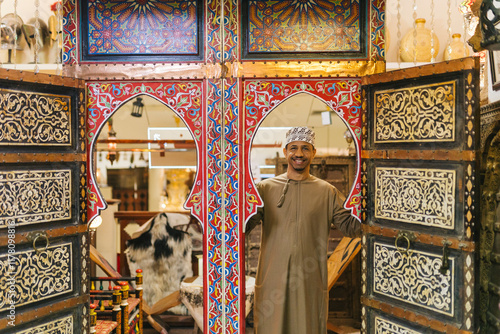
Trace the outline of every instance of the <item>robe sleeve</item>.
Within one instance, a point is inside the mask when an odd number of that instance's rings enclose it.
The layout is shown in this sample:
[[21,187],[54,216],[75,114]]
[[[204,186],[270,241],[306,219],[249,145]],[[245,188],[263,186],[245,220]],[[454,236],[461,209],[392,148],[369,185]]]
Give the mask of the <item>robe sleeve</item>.
[[[264,208],[260,206],[257,210],[256,214],[249,219],[245,227],[245,234],[247,234],[251,232],[254,228],[262,222],[264,215]],[[262,187],[260,183],[257,184],[257,189],[263,201],[263,199],[264,199],[262,191]]]
[[351,214],[351,212],[343,207],[345,200],[344,196],[335,188],[335,195],[333,199],[333,214],[332,223],[341,231],[343,235],[352,238],[361,237],[362,234],[361,229],[361,223],[356,217]]

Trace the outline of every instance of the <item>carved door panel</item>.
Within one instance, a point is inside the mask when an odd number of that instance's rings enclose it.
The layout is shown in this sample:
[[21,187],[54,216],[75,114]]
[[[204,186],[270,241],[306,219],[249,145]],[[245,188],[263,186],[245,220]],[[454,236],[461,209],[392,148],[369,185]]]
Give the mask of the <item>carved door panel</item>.
[[363,120],[362,155],[362,198],[364,229],[362,256],[362,332],[367,333],[473,333],[478,325],[475,317],[477,289],[476,230],[478,226],[478,197],[479,107],[478,62],[473,57],[443,64],[431,65],[362,78]]
[[88,239],[86,209],[86,168],[84,88],[83,80],[0,69],[0,96],[0,197],[0,333],[30,333],[34,332],[53,333],[88,333]]

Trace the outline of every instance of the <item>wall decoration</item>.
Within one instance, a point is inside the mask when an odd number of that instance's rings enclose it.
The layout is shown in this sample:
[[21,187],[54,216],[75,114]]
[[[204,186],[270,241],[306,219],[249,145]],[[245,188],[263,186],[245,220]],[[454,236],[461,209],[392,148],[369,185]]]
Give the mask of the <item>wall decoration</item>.
[[147,59],[151,61],[166,60],[201,60],[203,47],[202,42],[202,6],[201,1],[178,0],[165,2],[158,0],[131,2],[90,1],[84,0],[81,4],[81,39],[82,61],[127,61],[138,60],[143,61]]
[[[245,2],[242,8],[242,17],[247,19],[243,21],[242,52],[243,58],[252,59],[284,57],[293,58],[323,58],[330,57],[353,58],[366,58],[368,36],[367,1],[361,0],[337,0],[332,2],[322,1],[283,1],[270,3],[258,2]],[[379,29],[380,25],[374,28]],[[381,39],[380,35],[376,37]]]
[[222,157],[224,153],[221,146],[222,130],[219,119],[221,119],[223,102],[223,93],[218,80],[208,80],[206,89],[207,95],[207,116],[206,133],[210,133],[210,143],[207,147],[205,164],[201,166],[207,166],[208,188],[204,199],[202,200],[207,203],[208,218],[206,226],[205,249],[209,251],[204,253],[204,271],[207,281],[204,281],[204,286],[209,286],[209,289],[204,291],[204,298],[209,301],[204,304],[205,314],[211,315],[204,318],[204,331],[208,333],[219,333],[223,328],[223,310],[222,297],[224,294],[223,283],[223,269],[224,256],[222,251],[224,240],[224,235],[222,232],[224,228],[224,200],[221,195],[222,191],[223,178],[221,165]]
[[370,47],[371,51],[369,53],[369,59],[375,61],[386,61],[386,39],[389,39],[384,35],[390,31],[385,28],[386,2],[385,0],[371,0],[370,15],[371,15],[370,32],[369,34],[371,39]]
[[240,184],[239,179],[241,175],[239,135],[240,127],[239,122],[239,103],[238,99],[241,83],[238,79],[226,79],[224,82],[225,118],[224,122],[225,126],[224,136],[225,136],[223,151],[224,171],[224,185],[226,194],[224,201],[227,212],[225,222],[226,236],[224,240],[224,276],[226,317],[230,326],[226,327],[226,333],[239,333],[240,319],[245,318],[245,313],[239,314],[240,308],[243,313],[242,306],[245,303],[245,294],[240,294],[239,282],[244,282],[245,278],[245,272],[244,267],[240,261],[239,250],[243,249],[241,227],[239,223],[239,209],[243,204],[245,199],[239,196]]
[[73,65],[77,63],[78,59],[78,47],[77,43],[78,29],[77,0],[64,0],[63,3],[63,51],[62,58],[63,64],[69,65]]
[[240,35],[239,28],[239,20],[236,19],[240,12],[240,7],[242,3],[245,3],[245,1],[232,0],[225,0],[224,3],[224,11],[228,17],[228,19],[224,21],[224,41],[223,45],[224,49],[224,58],[227,62],[236,61],[239,59],[240,51],[239,41],[238,40]]

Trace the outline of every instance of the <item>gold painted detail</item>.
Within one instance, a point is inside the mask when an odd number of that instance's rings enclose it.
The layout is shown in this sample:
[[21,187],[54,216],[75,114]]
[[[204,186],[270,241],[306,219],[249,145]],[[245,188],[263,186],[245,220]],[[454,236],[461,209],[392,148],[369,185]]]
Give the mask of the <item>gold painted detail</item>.
[[71,170],[29,170],[27,171],[16,171],[0,172],[0,196],[2,204],[0,207],[0,228],[5,227],[9,224],[22,225],[69,219],[71,218],[72,197],[71,194]]
[[448,229],[455,229],[455,196],[456,174],[455,170],[396,168],[386,168],[376,167],[375,172],[375,218]]
[[450,268],[445,275],[440,274],[440,269],[442,262],[441,256],[429,253],[414,250],[403,255],[394,246],[385,244],[374,243],[373,248],[374,259],[373,264],[374,271],[373,284],[373,291],[388,297],[406,302],[415,306],[427,309],[450,316],[454,316],[454,278],[455,258],[451,256],[448,257]]
[[395,323],[383,318],[379,317],[375,317],[375,334],[419,334],[419,333],[408,328]]
[[374,111],[374,143],[411,142],[447,142],[455,140],[455,129],[456,107],[455,103],[456,91],[456,86],[454,81],[408,88],[394,89],[376,92],[374,98],[375,102]]
[[71,315],[66,317],[62,318],[33,327],[16,333],[21,334],[37,334],[41,333],[48,334],[72,334],[74,325],[73,324],[73,318]]
[[[262,61],[226,62],[227,69],[226,78],[282,78],[305,77],[321,77],[325,78],[344,77],[363,77],[367,75],[386,72],[385,61],[312,61]],[[157,64],[117,64],[110,66],[103,64],[90,64],[68,65],[63,68],[64,75],[72,77],[76,76],[88,80],[132,80],[183,79],[216,79],[222,76],[222,64],[185,63],[181,64],[177,63],[165,64],[159,63]]]
[[230,63],[229,68],[228,77],[259,78],[282,78],[321,77],[325,78],[344,77],[362,77],[366,75],[385,72],[385,62],[381,61],[287,61],[244,61],[240,63],[236,62]]
[[[72,276],[72,243],[65,243],[57,245],[50,246],[43,250],[38,252],[32,250],[11,254],[7,254],[0,256],[0,290],[9,292],[5,294],[0,294],[0,312],[9,308],[13,304],[17,307],[27,304],[36,302],[57,296],[69,292],[73,291]],[[13,281],[15,290],[10,289]]]
[[66,146],[70,146],[72,142],[71,119],[71,97],[69,96],[26,92],[4,89],[0,89],[0,145],[38,145],[43,146],[47,145]]

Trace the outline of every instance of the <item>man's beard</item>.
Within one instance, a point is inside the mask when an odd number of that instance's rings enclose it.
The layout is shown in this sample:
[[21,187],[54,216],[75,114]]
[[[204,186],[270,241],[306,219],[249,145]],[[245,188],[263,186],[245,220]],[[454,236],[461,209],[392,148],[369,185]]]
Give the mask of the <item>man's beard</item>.
[[309,166],[308,164],[301,167],[298,167],[294,166],[293,162],[291,165],[294,170],[299,172],[303,171]]

